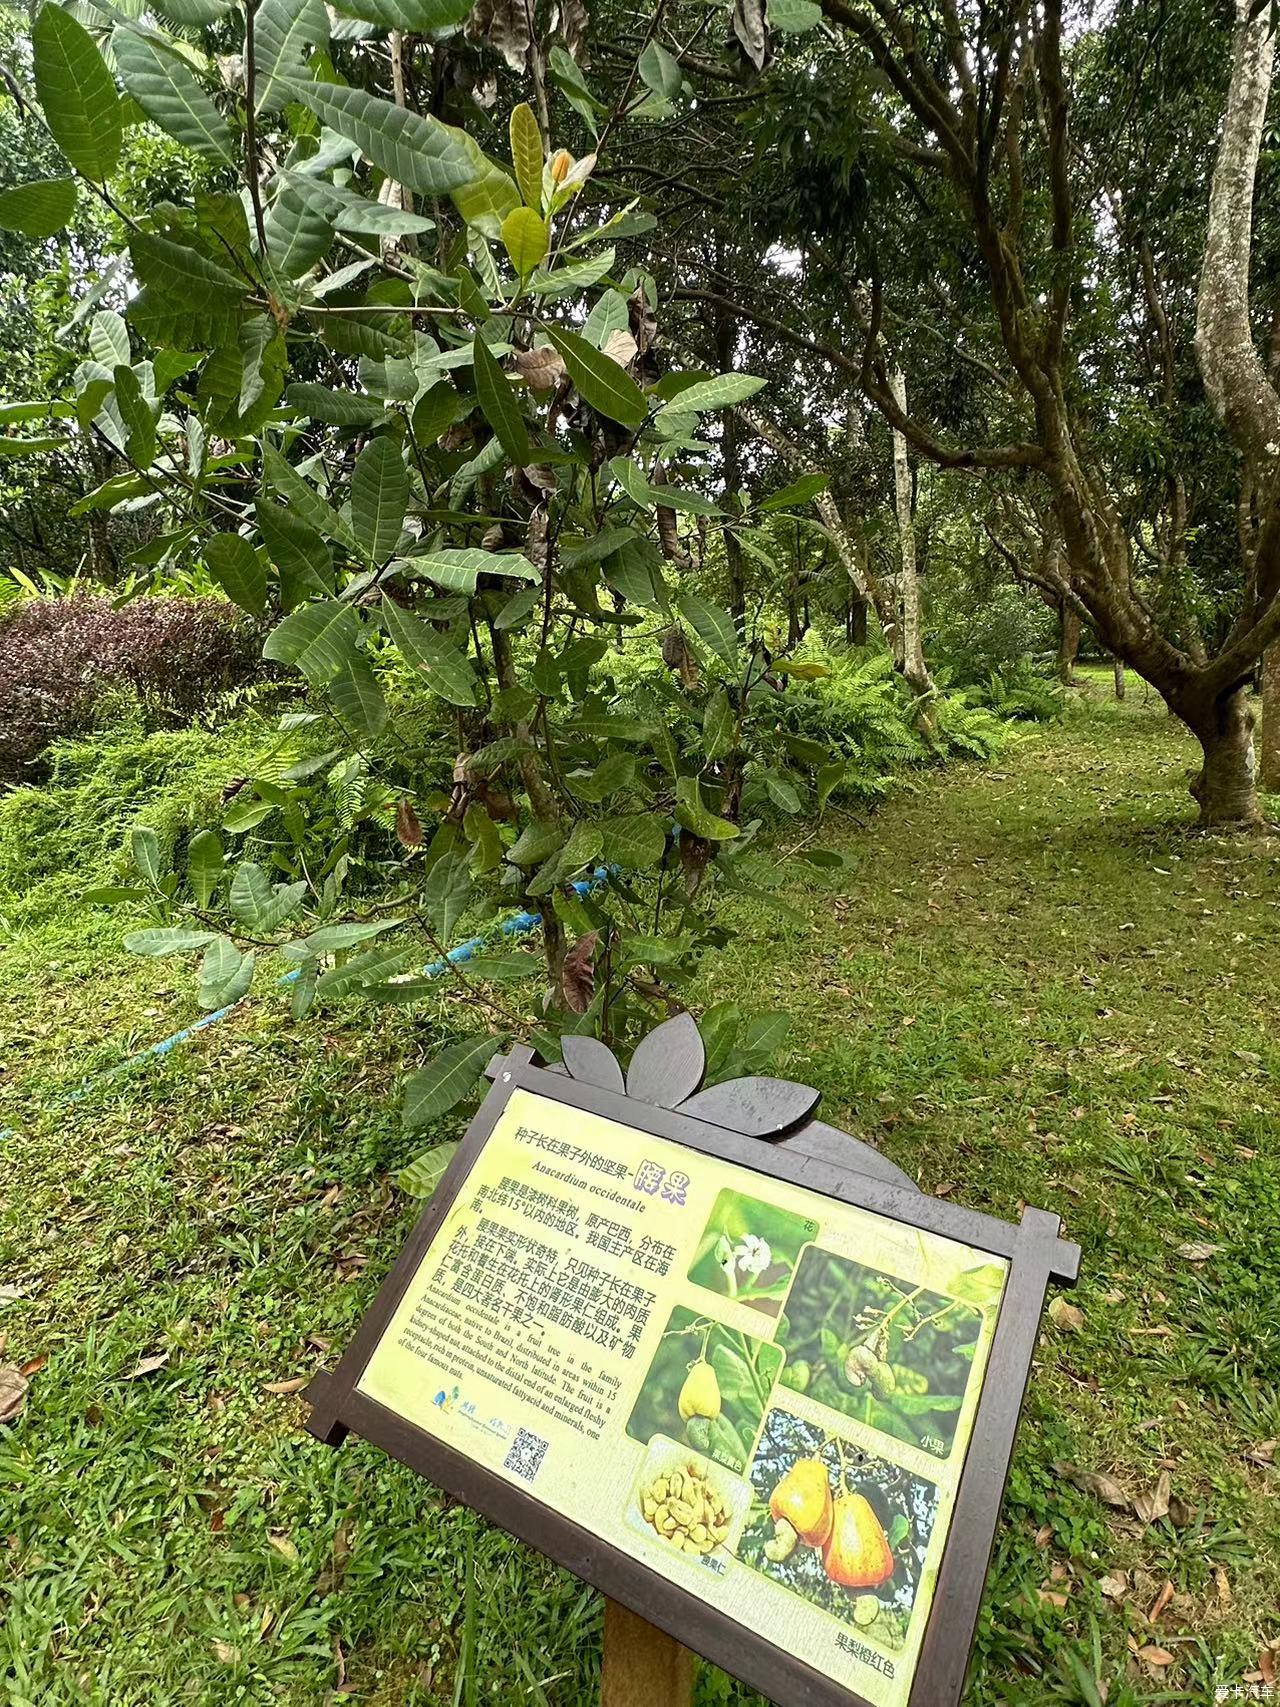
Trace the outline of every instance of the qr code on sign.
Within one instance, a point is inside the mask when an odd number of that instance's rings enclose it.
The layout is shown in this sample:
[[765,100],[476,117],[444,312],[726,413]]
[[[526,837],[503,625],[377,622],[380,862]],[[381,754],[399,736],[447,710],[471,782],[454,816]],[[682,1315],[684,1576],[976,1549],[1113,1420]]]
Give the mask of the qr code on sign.
[[548,1441],[521,1427],[511,1445],[503,1466],[528,1481],[535,1480],[548,1446]]

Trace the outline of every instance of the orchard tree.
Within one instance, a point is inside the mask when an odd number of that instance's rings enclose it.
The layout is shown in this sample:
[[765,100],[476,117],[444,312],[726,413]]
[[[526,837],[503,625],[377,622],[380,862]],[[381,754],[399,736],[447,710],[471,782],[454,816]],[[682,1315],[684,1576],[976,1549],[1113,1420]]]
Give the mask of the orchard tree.
[[[83,434],[110,446],[122,467],[87,500],[102,512],[146,508],[154,571],[206,575],[266,627],[265,658],[303,679],[308,698],[281,723],[282,760],[238,789],[222,826],[202,829],[175,870],[150,831],[133,835],[134,880],[109,896],[151,915],[127,941],[140,954],[199,953],[199,997],[211,1010],[241,999],[268,951],[289,965],[295,1014],[352,995],[440,1012],[438,972],[485,1027],[450,1045],[408,1083],[406,1118],[421,1126],[469,1091],[502,1033],[535,1025],[546,1055],[564,1028],[626,1043],[676,1005],[703,952],[725,940],[711,903],[724,884],[766,898],[772,867],[750,845],[766,813],[821,812],[845,766],[778,712],[816,670],[697,591],[697,568],[721,536],[750,552],[759,514],[748,496],[726,508],[705,490],[706,422],[761,390],[760,376],[671,369],[663,347],[658,291],[635,243],[653,218],[597,184],[598,151],[572,154],[547,133],[556,90],[597,134],[597,149],[624,147],[630,110],[663,67],[644,41],[618,101],[601,111],[575,69],[572,10],[515,53],[505,13],[444,0],[347,0],[334,18],[318,0],[166,0],[155,19],[79,18],[47,0],[32,26],[34,101],[66,168],[21,188],[22,218],[53,234],[87,195],[114,221],[124,309],[93,310],[71,401],[50,404],[47,436]],[[207,168],[191,195],[148,204],[119,179],[124,132],[145,115]],[[541,914],[543,954],[451,955],[461,932],[506,906]],[[711,1017],[712,1063],[749,1069],[778,1037],[776,1023],[724,1005]],[[372,909],[358,893],[355,831],[362,819],[394,825],[399,850]],[[533,75],[537,107],[517,101],[504,124],[490,117],[495,46]],[[318,781],[346,805],[318,834],[310,805]],[[542,972],[542,1001],[513,1004],[507,986]],[[228,852],[241,836],[254,838],[254,858]]]

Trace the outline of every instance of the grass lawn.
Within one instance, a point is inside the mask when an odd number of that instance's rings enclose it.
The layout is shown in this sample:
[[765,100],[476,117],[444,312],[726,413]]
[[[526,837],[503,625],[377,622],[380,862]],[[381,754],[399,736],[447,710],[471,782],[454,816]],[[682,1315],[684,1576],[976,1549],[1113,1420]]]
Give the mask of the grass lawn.
[[[789,1012],[792,1043],[775,1070],[823,1087],[827,1118],[871,1139],[933,1191],[1011,1217],[1022,1199],[1059,1211],[1085,1252],[1077,1308],[1045,1326],[969,1691],[973,1704],[1211,1702],[1215,1690],[1280,1666],[1280,1184],[1276,845],[1187,837],[1189,743],[1134,683],[1122,708],[1094,677],[1064,723],[1027,733],[994,769],[957,768],[896,794],[867,827],[842,830],[849,871],[799,877],[783,891],[809,927],[744,917],[745,933],[708,971],[706,997]],[[418,1146],[399,1135],[396,1079],[426,1046],[410,1017],[362,1033],[353,1013],[296,1028],[270,993],[176,1052],[68,1106],[59,1099],[83,1077],[195,1017],[187,968],[125,957],[115,920],[76,908],[12,914],[0,938],[0,1124],[16,1130],[0,1144],[0,1329],[8,1362],[34,1366],[26,1409],[0,1436],[0,1701],[17,1704],[320,1703],[535,1703],[584,1707],[595,1698],[599,1606],[593,1594],[357,1441],[333,1453],[306,1437],[296,1387],[348,1337],[415,1212],[387,1180]],[[700,1706],[757,1700],[704,1668]]]

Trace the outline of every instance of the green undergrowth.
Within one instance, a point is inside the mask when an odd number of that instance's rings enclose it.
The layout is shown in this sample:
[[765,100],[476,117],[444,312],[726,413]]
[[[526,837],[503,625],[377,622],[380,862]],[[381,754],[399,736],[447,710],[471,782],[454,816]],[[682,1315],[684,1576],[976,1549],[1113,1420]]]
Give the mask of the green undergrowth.
[[[1028,1201],[1058,1211],[1084,1250],[1082,1285],[1042,1337],[970,1685],[972,1707],[1205,1702],[1255,1668],[1263,1645],[1280,1635],[1277,1476],[1265,1443],[1280,1437],[1276,999],[1278,878],[1271,846],[1186,835],[1191,746],[1137,685],[1116,708],[1093,673],[1075,705],[992,761],[921,776],[870,821],[835,833],[850,868],[794,877],[781,891],[807,923],[741,909],[742,935],[706,969],[704,999],[788,1012],[792,1038],[775,1070],[823,1088],[825,1117],[874,1142],[930,1190],[1007,1217]],[[26,1704],[330,1703],[449,1707],[458,1699],[584,1707],[596,1698],[599,1606],[593,1594],[357,1441],[331,1452],[306,1437],[294,1384],[334,1359],[414,1217],[388,1181],[420,1145],[400,1134],[395,1084],[439,1018],[363,1027],[352,1009],[294,1028],[273,991],[169,1055],[67,1106],[66,1086],[195,1015],[183,967],[121,955],[116,922],[70,899],[119,841],[111,791],[130,778],[145,811],[193,813],[234,779],[245,752],[195,735],[156,737],[152,757],[62,773],[68,794],[0,806],[0,911],[11,921],[0,956],[0,1123],[17,1129],[0,1148],[0,1327],[9,1361],[35,1364],[26,1411],[0,1434],[0,1701]],[[698,1707],[757,1700],[706,1667]],[[1130,1502],[1159,1492],[1168,1472],[1169,1513],[1144,1524]],[[22,884],[22,817],[27,816],[37,867]],[[783,869],[797,830],[775,837]]]

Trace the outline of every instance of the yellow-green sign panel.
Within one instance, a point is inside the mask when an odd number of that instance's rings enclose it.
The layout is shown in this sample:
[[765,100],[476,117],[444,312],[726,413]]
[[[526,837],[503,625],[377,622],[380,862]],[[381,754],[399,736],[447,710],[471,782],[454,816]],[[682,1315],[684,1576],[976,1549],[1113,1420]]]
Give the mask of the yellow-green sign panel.
[[517,1089],[452,1205],[361,1377],[358,1390],[875,1704],[906,1705],[1008,1270],[1002,1259]]

